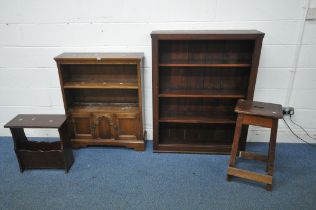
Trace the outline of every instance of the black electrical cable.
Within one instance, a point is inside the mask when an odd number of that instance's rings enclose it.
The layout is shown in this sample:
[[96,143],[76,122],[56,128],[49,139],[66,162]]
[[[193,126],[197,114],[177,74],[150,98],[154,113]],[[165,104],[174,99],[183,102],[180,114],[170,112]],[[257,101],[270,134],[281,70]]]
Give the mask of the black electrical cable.
[[302,126],[294,122],[291,117],[293,115],[290,115],[290,121],[295,125],[302,129],[306,134],[306,135],[315,140],[316,140],[316,138],[312,137]]
[[299,138],[298,139],[311,146],[316,147],[316,145],[313,144],[308,142],[300,137],[295,133],[294,132],[288,124],[284,118],[283,117],[283,121],[284,121],[286,125],[295,137]]

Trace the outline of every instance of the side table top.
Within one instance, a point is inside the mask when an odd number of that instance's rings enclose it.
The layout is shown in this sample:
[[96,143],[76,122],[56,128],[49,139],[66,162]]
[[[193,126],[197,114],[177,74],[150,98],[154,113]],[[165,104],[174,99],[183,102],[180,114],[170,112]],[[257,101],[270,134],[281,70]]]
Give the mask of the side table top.
[[253,101],[240,99],[237,104],[235,108],[235,112],[244,114],[261,116],[266,117],[275,118],[279,119],[283,117],[282,106],[279,104],[268,103],[262,102]]
[[66,115],[52,114],[19,114],[14,118],[6,124],[3,126],[6,128],[60,128],[62,124],[66,121],[67,118]]

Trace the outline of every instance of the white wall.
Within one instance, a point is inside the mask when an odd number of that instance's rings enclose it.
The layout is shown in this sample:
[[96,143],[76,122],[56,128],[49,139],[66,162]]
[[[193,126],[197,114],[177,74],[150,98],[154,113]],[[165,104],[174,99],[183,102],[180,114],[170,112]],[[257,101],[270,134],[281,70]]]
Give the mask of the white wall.
[[[257,29],[266,33],[263,46],[255,94],[255,100],[279,103],[283,105],[293,105],[296,110],[294,119],[313,132],[316,130],[316,61],[315,57],[316,47],[316,21],[305,22],[305,14],[308,7],[308,0],[176,0],[172,1],[168,0],[151,1],[147,0],[115,0],[111,1],[101,0],[71,0],[67,1],[57,0],[31,0],[27,1],[15,0],[8,1],[0,0],[0,135],[11,135],[7,129],[2,128],[4,124],[18,113],[64,113],[62,99],[56,66],[53,57],[63,52],[70,51],[74,52],[91,51],[114,52],[132,52],[137,51],[145,53],[145,128],[149,133],[148,139],[152,139],[151,50],[151,41],[150,34],[151,30],[176,29]],[[54,135],[53,133],[34,131],[31,135]],[[287,132],[282,122],[279,132]],[[311,7],[316,7],[316,0],[312,0]],[[256,136],[257,129],[252,129],[252,135]],[[301,41],[302,30],[304,35]]]

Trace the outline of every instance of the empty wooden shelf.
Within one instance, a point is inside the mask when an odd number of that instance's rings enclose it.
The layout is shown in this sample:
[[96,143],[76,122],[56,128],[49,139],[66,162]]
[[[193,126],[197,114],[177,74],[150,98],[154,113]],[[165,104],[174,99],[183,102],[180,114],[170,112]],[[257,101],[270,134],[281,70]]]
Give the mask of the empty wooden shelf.
[[140,150],[144,150],[144,139],[142,109],[142,65],[143,53],[64,53],[54,58],[57,62],[65,109],[66,112],[69,117],[69,122],[72,144],[75,148],[93,145],[123,146]]
[[67,89],[108,89],[138,89],[138,85],[137,82],[132,83],[130,82],[118,82],[120,83],[114,82],[67,82],[64,84],[64,88]]
[[228,124],[234,124],[236,121],[234,117],[235,116],[214,116],[210,117],[198,116],[178,116],[174,117],[161,117],[159,121],[160,122],[168,122],[173,123],[171,122],[182,123],[197,123],[216,124],[221,124],[219,123]]
[[[262,42],[265,33],[254,30],[232,30],[230,31],[155,31],[151,33],[152,41],[153,112],[153,129],[154,151],[161,152],[196,152],[225,154],[230,153],[236,119],[234,108],[239,98],[252,100],[254,92]],[[246,125],[242,130],[241,143],[241,148],[244,147],[248,128]]]
[[248,64],[159,64],[160,67],[249,67],[252,65]]
[[170,90],[166,89],[168,90],[164,90],[159,93],[159,97],[174,98],[241,98],[245,97],[245,95],[242,91],[234,90],[205,90],[201,89],[195,90]]

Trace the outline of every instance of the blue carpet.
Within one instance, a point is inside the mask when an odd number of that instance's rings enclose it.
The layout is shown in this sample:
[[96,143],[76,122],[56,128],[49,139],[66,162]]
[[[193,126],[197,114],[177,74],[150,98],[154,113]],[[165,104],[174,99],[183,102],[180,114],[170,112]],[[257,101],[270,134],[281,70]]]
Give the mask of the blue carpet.
[[[190,210],[203,209],[316,209],[316,148],[301,144],[277,144],[276,169],[274,176],[273,192],[266,191],[261,184],[235,179],[231,182],[226,181],[226,173],[229,155],[160,154],[152,152],[152,144],[148,142],[146,152],[138,152],[128,149],[121,148],[97,147],[74,150],[75,162],[68,174],[61,170],[50,169],[40,170],[27,170],[23,173],[19,172],[18,164],[14,152],[11,138],[1,136],[0,141],[0,209],[138,209],[173,209]],[[264,151],[267,145],[263,143],[250,143],[248,149],[255,151]],[[265,167],[252,161],[246,163],[242,161],[239,166],[254,168],[261,170]]]

